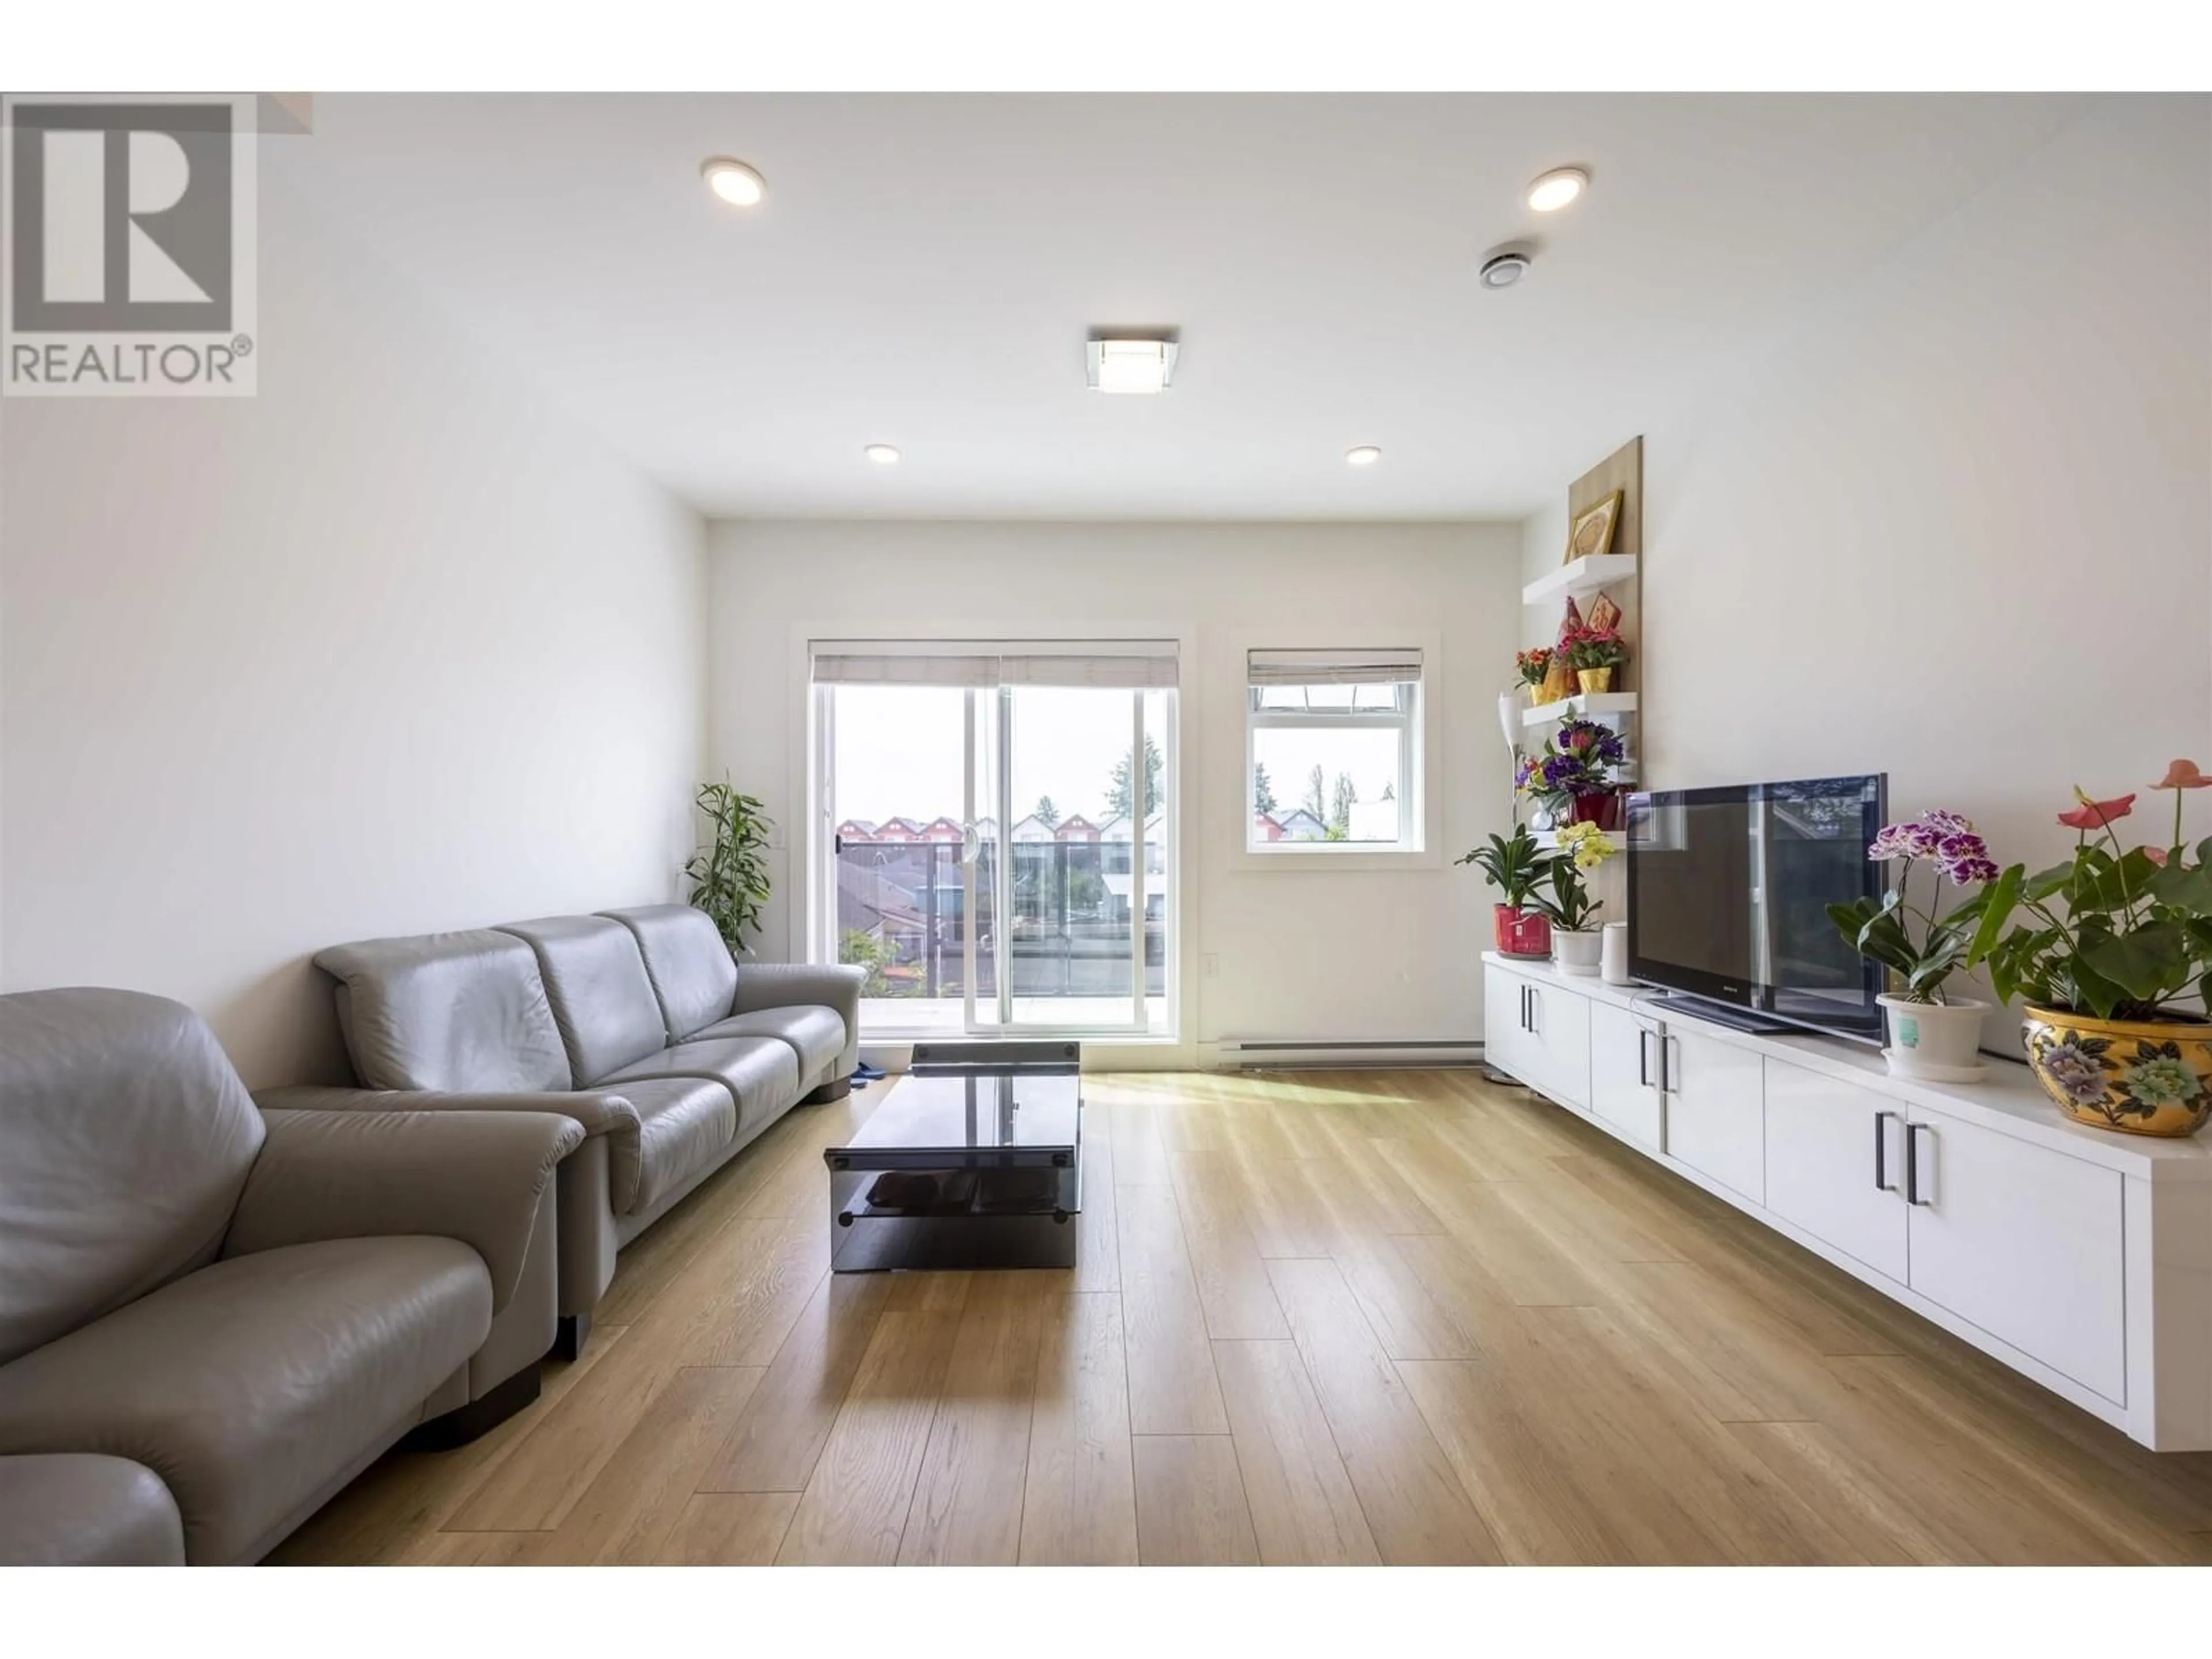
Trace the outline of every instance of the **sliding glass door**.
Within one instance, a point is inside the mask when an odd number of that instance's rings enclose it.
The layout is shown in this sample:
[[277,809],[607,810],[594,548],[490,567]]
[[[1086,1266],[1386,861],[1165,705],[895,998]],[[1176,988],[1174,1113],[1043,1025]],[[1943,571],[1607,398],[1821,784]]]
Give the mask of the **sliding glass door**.
[[1175,902],[1175,647],[1139,643],[968,646],[874,642],[815,645],[816,847],[810,904],[816,957],[865,966],[864,1036],[1170,1034]]

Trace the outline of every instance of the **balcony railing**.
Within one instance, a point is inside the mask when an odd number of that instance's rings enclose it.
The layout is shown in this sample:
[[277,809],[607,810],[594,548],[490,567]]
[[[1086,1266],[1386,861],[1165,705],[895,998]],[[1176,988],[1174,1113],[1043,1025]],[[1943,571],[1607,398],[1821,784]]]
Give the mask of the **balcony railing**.
[[[1010,857],[1012,908],[1005,927],[1012,994],[1018,998],[1127,998],[1132,994],[1131,842],[1018,842],[1006,845],[987,842],[972,870],[977,995],[996,997],[995,961],[1001,921],[994,913],[1000,857]],[[957,845],[939,842],[846,842],[836,852],[838,958],[868,968],[867,997],[955,998],[964,997],[968,888]],[[1159,868],[1160,848],[1147,846],[1146,915],[1143,922],[1146,995],[1165,995],[1165,875]]]

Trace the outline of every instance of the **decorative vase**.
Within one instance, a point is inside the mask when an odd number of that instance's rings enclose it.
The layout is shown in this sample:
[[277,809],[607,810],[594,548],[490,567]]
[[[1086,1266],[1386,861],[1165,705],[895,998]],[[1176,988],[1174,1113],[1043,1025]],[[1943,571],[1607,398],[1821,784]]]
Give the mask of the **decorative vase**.
[[1589,696],[1610,692],[1616,666],[1610,665],[1601,667],[1577,670],[1577,676],[1581,692]]
[[1549,918],[1540,911],[1519,909],[1502,903],[1493,906],[1495,948],[1503,954],[1522,957],[1542,957],[1551,954],[1552,935]]
[[1613,831],[1619,828],[1620,800],[1617,793],[1607,792],[1601,794],[1576,794],[1571,799],[1569,820],[1571,823],[1593,823],[1602,831]]
[[2062,1111],[2075,1121],[2118,1133],[2179,1138],[2195,1133],[2212,1120],[2212,1023],[2101,1019],[2066,1011],[2031,1006],[2023,1010],[2027,1056],[2038,1079]]
[[1988,1003],[1963,1000],[1944,1004],[1918,1002],[1884,994],[1876,999],[1885,1012],[1888,1042],[1883,1054],[1893,1075],[1936,1082],[1968,1083],[1984,1080],[1987,1073],[1978,1057],[1979,1038]]
[[1568,975],[1595,976],[1599,969],[1603,936],[1601,930],[1595,928],[1571,930],[1562,928],[1552,931],[1551,939],[1553,960],[1560,972]]

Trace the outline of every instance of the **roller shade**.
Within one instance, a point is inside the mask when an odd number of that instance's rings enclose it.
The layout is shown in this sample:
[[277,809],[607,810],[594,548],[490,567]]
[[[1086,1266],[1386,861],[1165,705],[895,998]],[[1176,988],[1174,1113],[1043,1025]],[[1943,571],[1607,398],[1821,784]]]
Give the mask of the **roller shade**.
[[1423,675],[1423,653],[1417,647],[1388,647],[1358,650],[1254,650],[1248,653],[1248,684],[1254,686],[1334,684],[1371,684],[1421,681]]
[[868,684],[990,689],[1006,685],[1170,690],[1178,684],[1178,646],[1174,641],[1087,641],[1066,642],[954,641],[901,642],[822,641],[811,644],[811,678],[817,684]]

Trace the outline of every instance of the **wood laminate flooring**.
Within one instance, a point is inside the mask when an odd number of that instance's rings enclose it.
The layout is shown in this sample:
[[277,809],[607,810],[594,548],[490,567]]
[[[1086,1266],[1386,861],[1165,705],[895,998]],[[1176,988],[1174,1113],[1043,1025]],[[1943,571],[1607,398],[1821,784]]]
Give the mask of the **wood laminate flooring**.
[[823,1147],[841,1142],[886,1091],[795,1111],[625,1252],[582,1360],[549,1370],[542,1400],[469,1448],[383,1458],[275,1553],[288,1563],[1410,1564],[2212,1563],[2212,1455],[2154,1455],[1547,1103],[1468,1072],[1092,1075],[1086,1078],[1086,1190],[1076,1271],[834,1277],[829,1271]]

